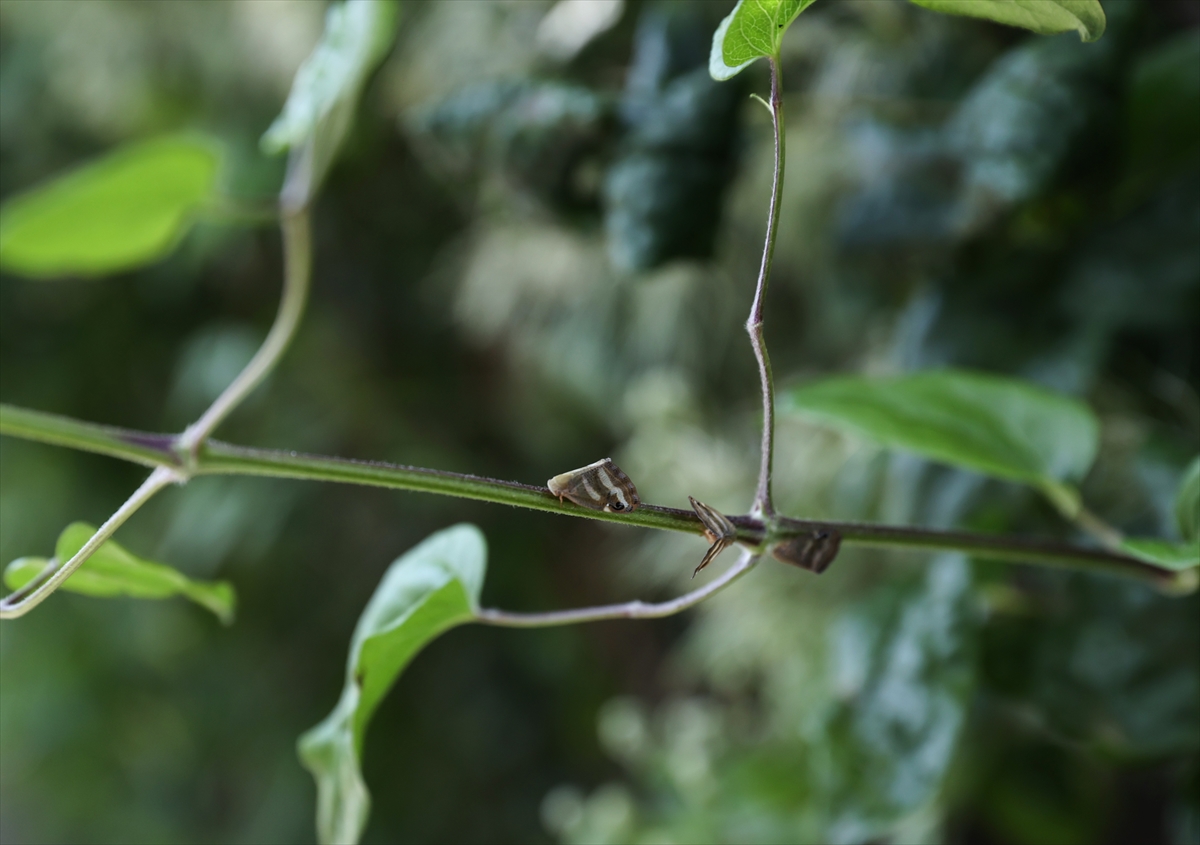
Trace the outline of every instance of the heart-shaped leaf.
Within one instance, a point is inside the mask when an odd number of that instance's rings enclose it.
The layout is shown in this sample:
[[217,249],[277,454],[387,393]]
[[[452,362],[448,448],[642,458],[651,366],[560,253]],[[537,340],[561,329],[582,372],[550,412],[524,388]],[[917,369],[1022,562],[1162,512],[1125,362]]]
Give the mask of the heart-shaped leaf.
[[709,63],[710,76],[718,80],[729,79],[757,59],[763,57],[778,57],[782,38],[788,27],[802,11],[815,0],[739,0],[738,4],[720,24],[714,34]]
[[[232,622],[235,603],[234,589],[228,582],[204,582],[192,580],[171,567],[139,558],[114,541],[108,540],[62,584],[62,589],[94,597],[125,596],[144,599],[163,599],[181,595],[214,613],[224,624]],[[68,561],[94,535],[95,527],[76,521],[63,530],[56,544],[55,555],[59,561]],[[19,589],[39,574],[48,562],[42,558],[23,557],[13,561],[5,568],[4,583],[11,589]]]
[[220,163],[215,143],[199,137],[168,137],[126,146],[10,200],[0,209],[0,269],[32,277],[46,278],[70,275],[93,277],[133,268],[156,260],[171,252],[193,222],[197,209],[211,199]]
[[316,780],[318,789],[317,831],[321,843],[356,843],[368,818],[370,797],[361,773],[363,741],[370,717],[399,674],[424,645],[448,629],[473,620],[486,568],[486,541],[477,527],[463,523],[432,535],[391,564],[358,621],[351,642],[344,687],[339,702],[326,719],[299,738],[299,755]]
[[1106,18],[1099,0],[910,0],[922,7],[942,13],[982,18],[1003,24],[1024,28],[1040,34],[1049,35],[1076,30],[1083,41],[1096,41],[1103,33],[1106,26]]
[[882,444],[995,477],[1036,486],[1068,517],[1079,511],[1078,492],[1066,481],[1082,477],[1092,463],[1098,444],[1098,421],[1084,404],[1024,381],[968,371],[944,370],[888,378],[840,377],[819,381],[790,391],[782,407],[822,423],[871,438]]
[[295,74],[292,88],[283,110],[262,138],[262,148],[274,154],[289,149],[304,152],[303,175],[298,188],[302,195],[291,199],[298,203],[306,202],[319,185],[347,134],[360,92],[369,75],[389,51],[395,32],[399,9],[393,0],[347,0],[328,8],[323,36]]

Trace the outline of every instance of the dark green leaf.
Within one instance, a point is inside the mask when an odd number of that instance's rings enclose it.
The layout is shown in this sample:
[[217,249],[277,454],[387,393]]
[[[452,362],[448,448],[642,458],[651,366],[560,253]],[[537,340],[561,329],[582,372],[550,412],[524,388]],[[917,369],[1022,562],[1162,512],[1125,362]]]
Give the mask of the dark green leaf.
[[802,11],[815,0],[739,0],[738,4],[720,24],[714,34],[710,58],[709,70],[712,77],[718,80],[730,79],[759,57],[778,57],[782,38],[788,27]]
[[863,435],[883,444],[995,477],[1030,484],[1045,493],[1063,512],[1072,515],[1078,508],[1078,492],[1064,481],[1081,477],[1091,465],[1098,444],[1098,423],[1090,410],[1080,402],[1019,380],[966,371],[943,370],[889,378],[843,377],[816,382],[793,390],[785,397],[783,408],[840,429]]
[[975,683],[974,656],[978,619],[974,609],[970,563],[960,554],[949,553],[935,556],[921,579],[880,589],[841,617],[834,626],[830,662],[834,670],[834,687],[842,703],[832,709],[822,731],[821,756],[828,755],[832,765],[817,778],[823,792],[820,803],[828,813],[824,841],[884,841],[897,823],[937,795],[953,757]]
[[1180,534],[1187,540],[1195,541],[1200,538],[1200,456],[1197,456],[1184,472],[1176,497],[1175,508]]
[[[1017,696],[1020,709],[1045,722],[1060,737],[1129,754],[1157,755],[1200,750],[1200,595],[1168,597],[1149,587],[1113,579],[1076,576],[1063,580],[1040,602],[1056,610],[1044,618],[1024,616],[1006,623],[1019,629],[1028,647],[1006,657],[1015,674],[1009,694]],[[1013,636],[995,641],[1012,647]]]
[[937,12],[982,18],[1003,24],[1025,28],[1040,34],[1049,35],[1076,30],[1083,41],[1095,41],[1104,33],[1106,18],[1099,0],[911,0],[916,4]]
[[1200,147],[1200,72],[1200,31],[1192,30],[1169,39],[1138,61],[1128,88],[1128,145],[1131,168],[1136,176],[1153,176],[1193,165]]
[[368,817],[370,797],[361,773],[361,757],[366,728],[374,710],[401,672],[423,646],[444,631],[473,619],[486,568],[486,542],[477,527],[463,523],[436,533],[392,563],[363,612],[351,640],[345,683],[339,702],[326,719],[299,738],[299,755],[316,779],[318,788],[317,830],[321,843],[357,842]]
[[1128,538],[1121,543],[1122,550],[1131,555],[1166,569],[1180,571],[1200,566],[1200,538],[1187,543],[1178,543],[1155,538]]
[[289,149],[303,151],[305,168],[302,200],[306,200],[318,186],[346,136],[361,89],[372,71],[388,52],[394,36],[399,9],[394,0],[347,0],[328,9],[323,37],[297,72],[287,101],[282,112],[263,136],[262,145],[265,151],[276,153]]
[[196,210],[211,197],[220,161],[215,145],[202,138],[172,136],[121,148],[93,162],[8,201],[0,211],[0,268],[36,278],[70,275],[99,276],[149,263],[169,253],[188,229]]
[[[226,582],[207,582],[193,581],[171,567],[139,558],[110,539],[102,545],[86,562],[63,583],[62,589],[94,597],[126,596],[144,599],[163,599],[181,595],[211,611],[226,625],[233,619],[235,597],[232,586]],[[56,544],[55,554],[58,560],[66,562],[94,535],[95,527],[76,521],[63,530]],[[46,559],[25,557],[15,560],[5,568],[4,582],[10,589],[18,589],[34,578],[46,564]]]

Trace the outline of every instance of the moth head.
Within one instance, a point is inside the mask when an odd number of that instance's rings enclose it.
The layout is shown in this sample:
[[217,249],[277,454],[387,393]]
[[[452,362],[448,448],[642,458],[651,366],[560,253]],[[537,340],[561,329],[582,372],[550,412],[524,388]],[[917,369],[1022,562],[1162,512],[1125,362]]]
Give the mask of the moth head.
[[607,498],[603,510],[618,513],[630,512],[636,509],[640,502],[635,490],[631,487],[615,487],[608,491]]

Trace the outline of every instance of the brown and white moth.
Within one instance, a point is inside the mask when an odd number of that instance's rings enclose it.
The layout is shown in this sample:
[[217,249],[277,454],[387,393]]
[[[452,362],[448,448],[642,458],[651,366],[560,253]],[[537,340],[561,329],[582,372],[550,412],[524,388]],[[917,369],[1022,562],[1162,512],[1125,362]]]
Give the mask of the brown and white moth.
[[711,544],[698,567],[693,572],[693,577],[719,555],[726,548],[733,543],[736,537],[736,529],[729,519],[713,508],[689,496],[689,500],[693,509],[705,527],[705,536]]
[[635,486],[628,476],[607,457],[587,466],[555,476],[546,482],[550,492],[559,498],[560,502],[565,498],[582,507],[609,512],[628,512],[636,509],[640,502]]
[[773,555],[779,560],[819,574],[825,571],[836,557],[840,549],[841,535],[836,529],[828,527],[816,529],[805,535],[798,536],[778,545],[773,551]]

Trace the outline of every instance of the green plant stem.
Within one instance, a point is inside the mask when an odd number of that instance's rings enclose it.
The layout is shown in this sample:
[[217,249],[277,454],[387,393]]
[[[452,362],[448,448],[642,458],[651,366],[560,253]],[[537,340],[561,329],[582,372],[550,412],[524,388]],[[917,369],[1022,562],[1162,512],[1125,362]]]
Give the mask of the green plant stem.
[[15,619],[27,613],[43,601],[86,561],[126,520],[159,491],[170,484],[180,482],[183,478],[175,469],[165,466],[155,468],[146,480],[97,530],[78,552],[64,563],[58,562],[48,566],[32,581],[0,601],[0,619]]
[[248,364],[196,422],[186,429],[177,445],[189,463],[193,462],[202,444],[220,424],[261,382],[274,368],[292,340],[304,311],[311,280],[311,223],[307,208],[303,206],[284,214],[281,220],[284,254],[284,280],[279,309],[275,320],[264,342]]
[[1074,522],[1084,531],[1108,548],[1113,549],[1119,549],[1124,539],[1121,532],[1081,505],[1074,517]]
[[476,612],[476,620],[491,625],[526,628],[555,626],[605,620],[660,618],[676,614],[697,604],[724,588],[745,574],[757,564],[759,556],[748,550],[743,550],[737,562],[720,576],[704,586],[669,601],[658,603],[647,603],[635,601],[612,605],[538,613],[518,613],[489,609],[482,609]]
[[752,513],[769,519],[774,516],[772,484],[774,441],[774,416],[775,406],[773,376],[763,330],[765,296],[771,271],[777,234],[784,174],[785,139],[782,121],[781,67],[777,57],[770,58],[771,88],[770,102],[774,139],[774,169],[772,190],[763,253],[752,306],[745,327],[750,338],[759,371],[763,410],[760,468]]
[[[198,454],[191,472],[212,475],[250,475],[348,483],[453,496],[641,527],[701,534],[705,528],[693,511],[645,504],[632,513],[618,514],[586,509],[569,502],[561,502],[544,487],[424,468],[312,455],[290,451],[250,448],[208,440]],[[1177,575],[1119,552],[1040,539],[849,522],[814,521],[775,517],[771,531],[772,543],[830,528],[840,533],[844,544],[920,550],[958,551],[987,559],[1117,574],[1171,587]],[[171,436],[115,428],[0,404],[0,434],[94,452],[178,472],[180,459]],[[759,517],[749,515],[729,517],[737,529],[737,542],[759,551],[767,541],[767,528]]]

